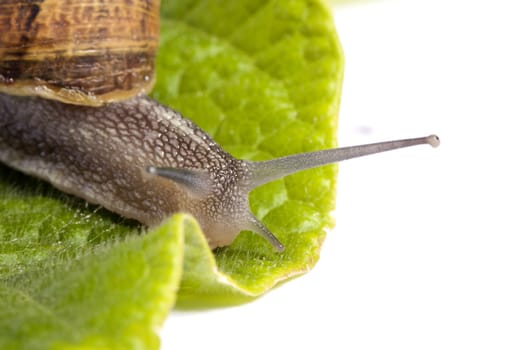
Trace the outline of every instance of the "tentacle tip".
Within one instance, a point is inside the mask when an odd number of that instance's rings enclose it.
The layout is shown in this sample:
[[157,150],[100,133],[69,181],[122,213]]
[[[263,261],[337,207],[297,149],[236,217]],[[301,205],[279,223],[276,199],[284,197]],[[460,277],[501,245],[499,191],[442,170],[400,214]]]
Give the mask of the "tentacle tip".
[[157,174],[157,168],[153,166],[147,166],[145,169],[147,173],[152,174]]
[[279,241],[277,237],[263,224],[256,218],[251,214],[248,217],[249,223],[249,227],[247,228],[258,234],[268,241],[274,248],[274,249],[280,253],[282,253],[285,249],[284,245]]
[[438,136],[433,134],[427,137],[426,140],[428,144],[435,148],[439,146],[440,144],[440,140]]
[[285,247],[281,242],[277,241],[272,244],[276,251],[280,253],[283,253],[285,249]]
[[272,246],[278,253],[283,253],[285,249],[285,247],[273,234],[268,231],[268,233],[263,235],[264,237]]

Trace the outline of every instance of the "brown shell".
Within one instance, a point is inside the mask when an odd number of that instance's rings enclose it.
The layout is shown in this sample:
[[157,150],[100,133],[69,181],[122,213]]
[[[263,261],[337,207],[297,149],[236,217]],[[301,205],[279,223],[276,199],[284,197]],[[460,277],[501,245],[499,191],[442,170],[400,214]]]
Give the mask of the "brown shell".
[[153,86],[155,57],[158,45],[160,0],[32,0],[1,0],[0,5],[0,91],[16,95],[36,95],[69,103],[88,105],[100,105],[108,102],[126,99],[140,93],[148,93]]

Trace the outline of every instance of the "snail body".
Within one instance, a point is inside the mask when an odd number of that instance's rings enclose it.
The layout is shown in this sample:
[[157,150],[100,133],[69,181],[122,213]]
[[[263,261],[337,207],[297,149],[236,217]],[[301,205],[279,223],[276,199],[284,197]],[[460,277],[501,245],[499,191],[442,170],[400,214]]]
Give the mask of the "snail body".
[[[65,21],[52,19],[69,17],[48,14],[59,1],[45,0],[38,5],[15,1],[0,4],[0,26],[9,23],[10,33],[0,32],[0,161],[25,173],[44,179],[59,189],[149,226],[155,226],[175,212],[183,211],[192,214],[199,222],[211,248],[230,244],[241,230],[250,230],[263,236],[278,250],[283,250],[283,245],[249,210],[248,195],[251,190],[265,183],[301,170],[369,154],[420,144],[438,145],[439,139],[433,136],[299,154],[261,162],[252,162],[235,158],[225,151],[206,133],[179,113],[145,96],[153,80],[153,67],[158,23],[145,24],[149,21],[158,22],[158,1],[131,2],[140,8],[137,15],[123,5],[129,3],[123,0],[119,11],[118,2],[109,10],[103,10],[95,0],[86,0],[78,5],[68,5],[72,16],[79,16],[86,11],[96,17],[132,18],[140,23],[131,35],[145,40],[140,46],[129,43],[129,50],[101,40],[110,36],[94,24],[86,22],[87,39],[74,31],[60,40],[50,38],[45,27]],[[103,56],[100,65],[94,56],[86,60],[85,53]],[[82,57],[77,65],[74,56]],[[96,52],[98,45],[106,48]],[[68,39],[76,45],[67,45]]]
[[38,97],[25,97],[0,94],[0,161],[23,172],[44,179],[60,189],[150,226],[154,226],[175,212],[182,211],[190,213],[197,218],[212,248],[230,244],[241,230],[251,230],[268,239],[279,251],[284,247],[267,228],[249,210],[248,193],[260,185],[298,171],[351,158],[398,148],[427,143],[436,146],[438,142],[437,136],[334,149],[294,155],[267,161],[257,162],[235,159],[212,140],[210,136],[179,113],[145,96],[138,96],[131,99],[98,107],[72,105]]
[[[0,94],[0,161],[31,175],[44,179],[62,191],[73,194],[129,218],[135,219],[149,226],[154,226],[173,213],[181,211],[192,213],[200,223],[210,239],[210,246],[224,245],[230,242],[221,236],[239,233],[242,219],[235,216],[247,215],[239,208],[247,205],[247,195],[239,193],[244,189],[242,183],[249,171],[246,163],[235,159],[225,152],[203,131],[176,112],[145,96],[138,96],[128,100],[99,107],[79,106],[36,97],[23,97]],[[147,173],[148,166],[175,168],[174,172],[182,177],[174,181]],[[229,223],[226,230],[225,222]]]

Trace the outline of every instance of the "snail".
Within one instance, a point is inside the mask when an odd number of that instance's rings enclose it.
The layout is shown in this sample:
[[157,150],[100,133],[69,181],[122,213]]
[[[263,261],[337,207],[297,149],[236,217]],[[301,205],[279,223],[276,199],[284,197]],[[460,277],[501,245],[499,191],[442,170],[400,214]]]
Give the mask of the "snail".
[[[248,193],[260,185],[302,170],[365,155],[421,144],[439,145],[439,138],[434,135],[424,137],[298,154],[266,161],[254,162],[235,158],[221,148],[209,135],[179,113],[146,96],[153,84],[155,55],[157,46],[159,1],[116,1],[109,7],[103,5],[48,0],[37,2],[0,2],[0,161],[15,169],[47,181],[57,188],[149,226],[155,226],[175,212],[183,211],[192,214],[200,224],[211,248],[229,245],[242,230],[252,231],[264,237],[280,252],[284,246],[249,210]],[[132,28],[124,30],[122,26],[129,21]],[[65,30],[65,26],[76,26],[76,29]]]

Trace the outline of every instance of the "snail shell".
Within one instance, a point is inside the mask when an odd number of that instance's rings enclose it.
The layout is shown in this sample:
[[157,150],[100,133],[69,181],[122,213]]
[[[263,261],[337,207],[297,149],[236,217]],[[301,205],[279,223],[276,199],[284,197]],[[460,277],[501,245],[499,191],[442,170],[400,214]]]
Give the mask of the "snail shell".
[[226,152],[202,130],[176,112],[145,96],[153,84],[154,58],[157,45],[159,2],[123,0],[108,2],[85,0],[81,2],[50,0],[35,2],[9,0],[0,3],[0,161],[23,172],[44,179],[60,189],[150,226],[156,225],[174,212],[185,211],[195,216],[201,225],[211,248],[230,244],[241,230],[252,230],[265,238],[279,251],[284,246],[249,210],[248,195],[251,190],[265,183],[298,171],[355,157],[420,144],[438,145],[439,139],[434,136],[300,154],[262,162],[253,162],[236,159]]
[[160,0],[137,1],[123,0],[113,0],[109,2],[94,0],[68,1],[51,0],[39,1],[18,1],[1,1],[0,6],[0,91],[15,95],[38,96],[75,104],[96,106],[108,102],[124,100],[141,93],[149,93],[154,83],[155,54],[158,46]]

